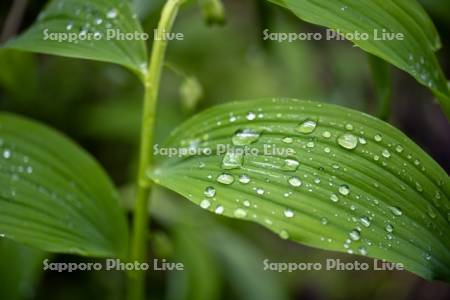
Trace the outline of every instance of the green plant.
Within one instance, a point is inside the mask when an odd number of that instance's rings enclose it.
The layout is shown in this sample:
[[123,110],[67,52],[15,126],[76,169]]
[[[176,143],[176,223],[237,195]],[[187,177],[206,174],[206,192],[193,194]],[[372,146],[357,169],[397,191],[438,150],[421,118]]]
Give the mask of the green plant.
[[[109,28],[142,34],[143,30],[127,1],[113,0],[82,1],[78,0],[54,0],[49,3],[36,23],[24,34],[6,44],[7,48],[111,62],[127,67],[139,77],[145,89],[139,167],[137,178],[133,230],[130,244],[125,217],[121,210],[115,188],[99,166],[77,146],[49,128],[21,117],[3,113],[0,117],[1,170],[0,231],[5,237],[48,251],[102,257],[118,257],[135,261],[145,261],[148,229],[148,203],[152,184],[159,184],[177,192],[205,209],[234,218],[247,219],[262,224],[282,237],[315,247],[364,255],[403,263],[407,269],[425,278],[449,279],[449,209],[450,181],[448,175],[427,154],[400,132],[385,122],[353,110],[316,102],[287,99],[265,99],[226,104],[196,115],[173,132],[163,147],[174,149],[188,149],[195,153],[165,158],[158,166],[154,164],[153,135],[158,92],[167,44],[164,34],[170,32],[182,0],[168,0],[163,8],[157,34],[148,63],[144,40],[103,40],[68,42],[41,38],[44,32],[104,35]],[[435,93],[446,115],[450,115],[450,92],[434,53],[439,47],[439,38],[429,18],[415,1],[306,1],[271,1],[285,7],[304,20],[348,33],[355,31],[368,32],[386,27],[409,35],[406,41],[352,41],[360,48],[407,72]],[[385,119],[389,111],[389,66],[377,58],[371,58],[376,83],[383,103],[379,116]],[[144,272],[129,272],[129,299],[142,299],[144,295]],[[206,13],[214,12],[213,20],[221,20],[221,6],[219,1],[201,1]],[[249,155],[245,150],[254,150],[265,155]],[[217,153],[219,145],[229,145],[223,152]],[[291,153],[276,151],[291,148]]]

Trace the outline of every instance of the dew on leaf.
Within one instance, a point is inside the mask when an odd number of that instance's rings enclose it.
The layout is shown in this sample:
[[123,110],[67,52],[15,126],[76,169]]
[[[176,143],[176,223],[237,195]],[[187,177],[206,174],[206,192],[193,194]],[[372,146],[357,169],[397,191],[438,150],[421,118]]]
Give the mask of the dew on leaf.
[[256,188],[256,193],[259,195],[263,195],[265,192],[265,190],[261,188]]
[[351,231],[350,231],[349,235],[352,240],[356,241],[360,239],[360,231],[356,229],[355,229]]
[[395,215],[396,216],[401,216],[403,213],[401,209],[400,208],[395,206],[391,206],[390,209],[391,213]]
[[240,129],[238,130],[237,130],[232,138],[232,143],[237,146],[242,146],[249,145],[257,141],[260,137],[261,133],[253,129]]
[[217,182],[228,185],[233,183],[234,182],[234,178],[233,175],[226,173],[221,173],[217,178]]
[[352,131],[354,128],[352,124],[348,123],[345,125],[345,129],[349,131]]
[[106,14],[107,18],[112,19],[113,19],[117,17],[118,13],[117,9],[113,8],[109,10]]
[[9,149],[5,149],[3,152],[3,156],[5,159],[9,159],[11,156],[11,151]]
[[323,225],[327,225],[328,223],[328,219],[324,217],[323,216],[320,220],[321,224]]
[[283,142],[287,144],[289,144],[293,143],[293,138],[291,137],[285,137],[282,139],[282,143]]
[[232,169],[234,169],[242,167],[243,157],[243,152],[241,151],[237,151],[231,150],[226,153],[223,158],[222,163],[222,168],[227,170]]
[[323,137],[326,138],[330,138],[331,137],[331,133],[328,131],[324,131],[322,134]]
[[224,207],[220,205],[217,207],[216,208],[214,212],[217,214],[222,214],[224,211]]
[[296,171],[300,165],[298,161],[294,159],[285,159],[284,162],[283,166],[280,168],[284,171]]
[[247,216],[247,212],[246,210],[241,208],[237,208],[234,212],[235,213],[233,213],[235,217],[240,218],[245,218]]
[[350,193],[350,189],[348,185],[342,184],[344,185],[340,185],[338,189],[339,193],[345,196],[346,196]]
[[210,198],[215,196],[216,192],[215,188],[211,186],[209,186],[205,188],[204,193],[205,196]]
[[243,175],[240,175],[239,180],[240,183],[244,184],[248,184],[250,181],[251,180],[249,176],[245,174],[241,174]]
[[395,148],[395,149],[398,153],[402,153],[403,151],[403,147],[401,145],[397,145]]
[[368,252],[366,248],[367,247],[361,246],[358,248],[358,252],[362,255],[364,255],[364,256],[368,254]]
[[335,194],[333,193],[332,195],[331,193],[330,200],[334,202],[338,202],[339,201],[339,197]]
[[289,239],[290,235],[289,234],[286,230],[281,230],[279,234],[280,238],[281,238],[285,240]]
[[366,216],[364,216],[360,218],[360,221],[362,225],[366,227],[370,227],[371,223],[369,218]]
[[315,120],[308,119],[297,125],[296,130],[297,131],[304,134],[309,134],[313,132],[316,129],[317,123]]
[[374,140],[377,142],[381,142],[382,140],[382,136],[379,134],[377,134],[374,136]]
[[250,121],[255,119],[256,118],[256,114],[252,112],[248,112],[246,116],[246,119]]
[[339,135],[338,140],[337,139],[339,145],[344,148],[347,149],[351,150],[356,148],[358,144],[358,140],[357,137],[351,134],[344,134],[340,136]]
[[385,229],[387,232],[392,233],[394,231],[394,227],[390,224],[388,224],[390,223],[386,224]]
[[200,207],[204,209],[208,209],[209,208],[211,204],[209,200],[207,199],[205,199],[200,202]]
[[294,176],[295,177],[290,177],[288,180],[289,184],[294,187],[300,187],[302,184],[302,182],[298,177]]
[[290,218],[294,217],[294,213],[292,210],[288,209],[285,209],[283,213],[285,217]]
[[386,149],[382,150],[382,155],[386,158],[390,158],[391,157],[391,153]]

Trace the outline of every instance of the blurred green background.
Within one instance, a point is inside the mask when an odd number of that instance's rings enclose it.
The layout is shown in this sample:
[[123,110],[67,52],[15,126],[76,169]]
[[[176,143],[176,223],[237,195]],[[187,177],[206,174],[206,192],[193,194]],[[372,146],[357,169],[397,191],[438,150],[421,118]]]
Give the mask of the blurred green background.
[[[226,25],[208,27],[195,0],[183,8],[175,26],[175,31],[184,33],[184,40],[170,43],[167,59],[170,65],[164,72],[157,116],[157,142],[161,142],[175,126],[196,112],[210,106],[230,101],[276,96],[302,98],[334,103],[374,114],[377,110],[367,56],[349,42],[321,41],[286,42],[264,41],[262,32],[266,27],[272,32],[323,32],[322,28],[302,22],[288,12],[265,1],[251,0],[226,0]],[[318,271],[283,273],[263,271],[263,261],[266,257],[275,262],[323,262],[328,258],[338,258],[344,261],[371,261],[366,258],[313,249],[282,240],[257,225],[211,215],[169,191],[155,188],[152,212],[152,228],[149,237],[151,256],[184,262],[185,272],[148,272],[148,299],[188,300],[240,299],[244,300],[327,299],[450,299],[450,285],[440,282],[427,282],[407,272],[341,271]],[[74,139],[97,158],[123,192],[125,206],[129,207],[136,164],[143,88],[133,74],[118,66],[103,63],[11,51],[0,50],[0,109],[25,115],[50,125]],[[58,262],[82,262],[84,258],[65,255],[51,255],[0,240],[0,299],[123,299],[124,274],[117,272],[86,272],[64,273],[42,271],[42,258],[49,257]],[[407,134],[448,171],[450,167],[450,126],[429,91],[406,74],[393,68],[393,106],[390,122]],[[447,0],[421,0],[432,17],[442,38],[443,49],[438,53],[445,72],[450,78],[450,6]],[[26,28],[33,22],[46,0],[27,1],[23,17],[16,19],[17,30],[6,31],[4,25],[13,1],[1,1],[0,6],[0,24],[3,41]],[[146,32],[153,33],[163,1],[133,0]]]

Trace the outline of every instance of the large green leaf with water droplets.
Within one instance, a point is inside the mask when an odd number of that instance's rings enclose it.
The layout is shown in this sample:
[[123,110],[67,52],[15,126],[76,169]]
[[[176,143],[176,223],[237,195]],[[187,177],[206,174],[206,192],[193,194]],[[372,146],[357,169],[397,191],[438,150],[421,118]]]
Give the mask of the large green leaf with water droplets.
[[154,148],[156,156],[162,162],[148,175],[156,182],[179,193],[205,209],[231,217],[242,218],[262,224],[282,237],[315,247],[370,256],[404,264],[407,269],[424,277],[450,279],[450,229],[449,225],[450,203],[450,181],[448,175],[425,152],[398,130],[383,121],[362,113],[337,106],[290,99],[267,99],[227,104],[210,109],[187,121],[172,133],[166,144]]
[[48,128],[35,122],[1,112],[0,117],[0,236],[4,237],[51,252],[73,253],[92,256],[125,256],[127,251],[127,230],[124,216],[119,206],[118,196],[112,184],[101,168],[90,156],[68,139]]
[[[424,10],[416,0],[373,0],[369,1],[351,0],[269,0],[290,10],[298,17],[308,22],[324,26],[341,32],[345,34],[352,33],[368,34],[368,38],[355,38],[351,41],[362,49],[385,60],[412,75],[417,81],[431,89],[438,99],[446,116],[450,119],[450,93],[445,76],[434,53],[441,47],[439,36],[431,20]],[[383,30],[390,33],[401,33],[405,36],[403,40],[375,39],[382,37]]]
[[145,72],[147,59],[145,41],[141,38],[129,38],[124,35],[129,34],[134,36],[143,32],[142,28],[128,1],[119,0],[52,0],[41,13],[35,23],[25,32],[17,38],[9,42],[6,47],[28,51],[109,62],[122,65],[132,70],[142,77]]

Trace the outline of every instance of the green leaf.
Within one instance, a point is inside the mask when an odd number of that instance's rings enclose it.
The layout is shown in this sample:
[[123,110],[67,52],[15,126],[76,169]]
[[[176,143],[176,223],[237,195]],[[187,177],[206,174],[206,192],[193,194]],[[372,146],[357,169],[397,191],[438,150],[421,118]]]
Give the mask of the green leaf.
[[[388,124],[368,115],[338,106],[291,99],[267,99],[254,101],[227,104],[210,109],[190,119],[173,132],[165,145],[153,147],[158,158],[166,154],[160,166],[148,174],[155,182],[177,192],[204,208],[231,217],[246,219],[262,224],[282,237],[315,247],[370,256],[404,264],[407,269],[426,278],[450,278],[450,224],[450,181],[448,175],[422,150],[402,133]],[[188,150],[188,155],[177,156],[184,150]]]
[[35,23],[24,33],[8,43],[4,47],[34,52],[115,63],[127,67],[142,77],[146,71],[146,62],[147,58],[145,40],[134,38],[130,40],[123,34],[143,34],[142,28],[128,1],[116,0],[52,0],[41,13]]
[[[368,34],[369,39],[353,39],[352,42],[363,50],[368,52],[385,60],[413,76],[417,81],[431,89],[438,99],[446,116],[450,119],[450,92],[444,75],[434,52],[441,47],[439,36],[431,20],[421,6],[414,0],[393,0],[389,1],[381,0],[366,1],[344,0],[269,0],[290,10],[302,20],[337,30],[345,34],[353,33]],[[378,38],[383,30],[394,33],[401,33],[405,36],[403,40],[375,40],[375,29],[378,33]]]
[[372,55],[368,55],[368,59],[372,74],[374,85],[374,92],[378,105],[378,117],[383,120],[388,120],[391,112],[392,81],[391,74],[391,66],[387,63],[379,58]]
[[72,142],[49,128],[32,121],[5,113],[0,113],[0,234],[4,237],[51,252],[61,252],[92,256],[125,256],[127,251],[127,230],[124,215],[119,207],[118,196],[112,184],[102,169],[91,157]]

